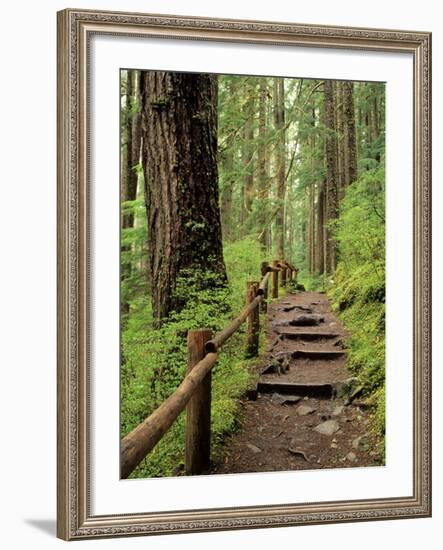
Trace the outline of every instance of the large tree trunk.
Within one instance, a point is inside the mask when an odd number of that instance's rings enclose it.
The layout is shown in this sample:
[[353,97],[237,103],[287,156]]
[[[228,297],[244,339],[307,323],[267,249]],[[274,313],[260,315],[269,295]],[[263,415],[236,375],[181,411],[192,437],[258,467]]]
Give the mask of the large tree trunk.
[[197,277],[200,272],[212,272],[214,277],[200,277],[201,288],[210,288],[226,282],[226,272],[223,258],[218,190],[217,155],[217,78],[212,75],[166,72],[142,72],[143,165],[145,176],[145,191],[149,238],[149,247],[153,311],[157,325],[168,316],[171,311],[180,311],[185,305],[185,298],[175,293],[178,277]]
[[354,96],[354,82],[346,81],[342,83],[343,91],[343,103],[344,125],[344,133],[345,137],[344,144],[345,159],[344,182],[345,186],[349,185],[357,179],[357,153],[356,138],[355,119]]
[[[338,215],[338,193],[337,160],[337,150],[335,128],[334,99],[334,89],[332,81],[326,80],[324,84],[325,102],[325,109],[326,135],[325,142],[326,162],[327,184],[327,217],[326,222],[328,223],[336,219]],[[326,231],[328,235],[327,242],[328,254],[327,263],[325,267],[326,272],[331,273],[336,269],[336,244],[333,238],[331,230]]]
[[284,258],[285,251],[284,246],[284,209],[286,185],[285,168],[285,125],[284,92],[284,78],[274,78],[274,113],[275,125],[277,132],[276,159],[277,198],[278,202],[276,220],[276,237],[277,253],[280,258]]

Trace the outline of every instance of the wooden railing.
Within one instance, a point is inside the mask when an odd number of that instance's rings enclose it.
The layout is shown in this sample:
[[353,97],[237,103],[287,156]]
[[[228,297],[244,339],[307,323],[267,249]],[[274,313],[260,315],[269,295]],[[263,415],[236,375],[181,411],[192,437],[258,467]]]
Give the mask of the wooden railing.
[[224,329],[213,337],[209,329],[190,330],[187,335],[188,363],[186,376],[174,393],[168,398],[147,418],[121,440],[121,478],[127,478],[140,462],[155,446],[186,407],[185,470],[188,475],[199,474],[209,468],[210,462],[211,380],[211,372],[217,360],[219,352],[224,343],[239,329],[243,322],[247,321],[246,350],[247,356],[253,357],[258,355],[260,322],[259,307],[266,311],[267,305],[269,277],[272,278],[272,298],[278,298],[279,286],[279,274],[281,274],[281,286],[286,286],[288,281],[297,281],[298,268],[284,260],[274,260],[270,266],[266,261],[261,264],[262,281],[253,281],[247,282],[246,305],[237,317]]

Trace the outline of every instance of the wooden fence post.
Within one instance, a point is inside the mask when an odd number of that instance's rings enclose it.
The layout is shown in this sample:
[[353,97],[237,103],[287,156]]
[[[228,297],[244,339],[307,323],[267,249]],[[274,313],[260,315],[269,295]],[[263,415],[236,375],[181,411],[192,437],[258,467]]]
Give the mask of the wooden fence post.
[[[265,312],[267,311],[267,307],[268,289],[268,283],[266,283],[263,294],[262,307],[262,311]],[[261,272],[262,278],[265,276],[268,270],[269,264],[269,263],[265,261],[261,263]]]
[[273,299],[278,298],[278,274],[277,267],[279,262],[275,259],[272,263],[273,270],[272,277],[272,297]]
[[287,273],[287,269],[286,265],[285,260],[281,260],[282,269],[281,272],[281,285],[282,287],[286,287]]
[[[185,462],[185,470],[187,475],[197,475],[209,469],[210,463],[210,442],[211,434],[210,430],[211,414],[211,372],[210,370],[203,380],[196,389],[186,408]],[[205,355],[204,349],[206,342],[212,338],[212,331],[208,329],[188,330],[187,340],[188,358],[187,373],[189,373],[193,368]]]
[[[247,331],[246,354],[247,357],[255,357],[258,355],[260,322],[259,317],[259,305],[256,306],[250,313],[247,318]],[[259,283],[251,281],[247,283],[247,290],[246,303],[249,304],[254,300],[257,294]]]

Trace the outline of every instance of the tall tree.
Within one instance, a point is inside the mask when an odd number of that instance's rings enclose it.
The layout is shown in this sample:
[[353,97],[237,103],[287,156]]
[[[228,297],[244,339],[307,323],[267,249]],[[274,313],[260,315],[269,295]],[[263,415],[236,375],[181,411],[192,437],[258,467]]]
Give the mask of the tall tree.
[[326,185],[323,181],[319,187],[316,209],[316,239],[315,262],[315,273],[318,275],[323,274],[325,270],[325,258],[324,229],[325,198],[325,189]]
[[201,289],[223,284],[226,280],[226,271],[223,256],[218,190],[217,151],[217,77],[213,75],[151,71],[142,73],[143,168],[145,177],[145,195],[149,236],[149,248],[153,312],[158,325],[173,311],[178,311],[186,305],[183,296],[175,293],[178,277],[197,277],[202,271],[212,273],[213,277],[206,276],[199,279]]
[[[234,173],[235,157],[236,133],[236,129],[233,123],[229,119],[223,150],[219,152],[219,164],[221,168],[221,172],[225,175],[221,191],[221,216],[223,236],[224,240],[231,240],[233,236],[232,210],[235,181]],[[229,76],[224,91],[226,97],[229,97],[232,103],[236,105],[237,99],[238,80]]]
[[254,127],[255,105],[255,92],[252,78],[248,77],[245,82],[246,84],[246,97],[243,106],[244,123],[243,130],[242,153],[243,177],[241,221],[243,227],[251,213],[254,196]]
[[[337,150],[335,124],[334,93],[334,82],[327,79],[324,83],[325,109],[325,123],[326,127],[325,148],[325,153],[327,180],[327,187],[326,208],[327,214],[325,222],[330,224],[338,217],[338,191]],[[336,244],[333,238],[331,230],[327,229],[327,256],[326,260],[325,271],[330,273],[334,272],[336,265]]]
[[284,82],[284,78],[275,78],[273,91],[274,95],[274,122],[277,133],[276,154],[276,175],[277,199],[278,203],[277,207],[276,224],[276,243],[277,253],[280,258],[284,258],[285,253],[284,240],[284,222],[285,220],[284,211],[286,184],[285,164],[286,150],[285,127],[285,103]]
[[259,239],[263,248],[267,249],[269,241],[269,228],[266,207],[265,207],[268,196],[268,161],[266,137],[266,123],[267,101],[268,92],[267,87],[267,78],[261,77],[259,83],[259,103],[258,126],[258,172],[259,188],[260,214],[258,222],[259,234]]
[[354,83],[351,81],[346,81],[342,83],[343,97],[344,138],[344,164],[345,168],[344,173],[344,185],[348,186],[357,179],[357,153],[356,138],[355,119],[354,96]]
[[[139,71],[128,71],[126,73],[125,108],[123,112],[123,120],[124,128],[122,133],[123,141],[123,145],[121,169],[121,198],[122,202],[131,201],[135,200],[137,192],[137,185],[138,177],[135,168],[139,163],[140,159],[141,133],[139,101],[140,103],[140,78]],[[130,213],[123,216],[122,225],[123,228],[133,227],[134,219],[133,214]]]
[[[139,101],[140,103],[140,80],[138,71],[127,70],[122,75],[122,96],[124,100],[121,113],[121,178],[120,182],[121,204],[121,230],[134,228],[134,214],[132,209],[124,213],[126,202],[135,200],[137,196],[138,176],[136,168],[140,161],[141,133]],[[121,278],[122,282],[129,280],[134,268],[134,262],[130,254],[131,247],[125,244],[121,249],[122,255]],[[126,294],[122,292],[121,299],[121,313],[129,313],[129,305]]]
[[[343,97],[343,89],[344,83],[337,81],[335,84],[335,108],[337,153],[337,179],[338,177],[337,185],[340,192],[345,187],[346,157],[346,146],[344,133],[345,131],[345,117]],[[342,193],[339,193],[341,198]]]

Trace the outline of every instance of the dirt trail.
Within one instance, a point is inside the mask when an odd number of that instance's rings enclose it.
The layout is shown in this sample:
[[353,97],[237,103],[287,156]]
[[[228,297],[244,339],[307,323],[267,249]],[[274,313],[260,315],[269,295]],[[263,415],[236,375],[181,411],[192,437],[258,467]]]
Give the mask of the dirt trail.
[[371,433],[371,419],[367,409],[356,399],[349,404],[349,397],[357,388],[346,366],[346,351],[343,346],[347,331],[332,312],[327,298],[323,293],[300,292],[286,296],[268,307],[267,318],[267,353],[256,369],[260,374],[256,392],[252,391],[249,399],[241,404],[240,429],[226,440],[221,457],[213,464],[212,473],[230,473],[276,471],[379,465],[380,461],[375,449],[376,439]]

